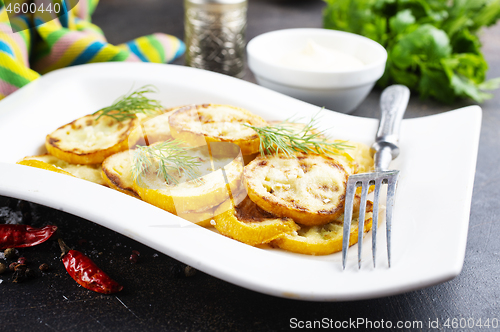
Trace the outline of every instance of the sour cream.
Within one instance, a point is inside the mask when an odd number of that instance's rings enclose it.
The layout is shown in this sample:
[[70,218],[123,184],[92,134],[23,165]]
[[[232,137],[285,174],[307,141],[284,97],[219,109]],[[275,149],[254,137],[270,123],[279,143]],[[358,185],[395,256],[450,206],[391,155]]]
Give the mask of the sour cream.
[[306,46],[301,50],[287,54],[281,58],[279,62],[284,65],[295,69],[314,70],[343,71],[362,68],[365,64],[360,60],[352,55],[322,46],[312,40],[308,40]]

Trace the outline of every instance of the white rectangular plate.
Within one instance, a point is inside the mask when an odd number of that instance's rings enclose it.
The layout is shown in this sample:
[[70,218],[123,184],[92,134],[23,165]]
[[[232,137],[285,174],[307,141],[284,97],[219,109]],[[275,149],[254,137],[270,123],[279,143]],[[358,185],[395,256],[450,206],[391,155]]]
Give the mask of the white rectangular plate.
[[[136,63],[107,63],[72,67],[47,74],[0,102],[0,194],[27,200],[72,213],[114,230],[220,279],[260,292],[287,298],[321,301],[340,301],[373,298],[406,292],[449,280],[460,273],[464,258],[481,120],[481,108],[474,106],[434,116],[403,121],[400,142],[401,154],[390,167],[401,170],[393,222],[392,268],[387,267],[384,228],[379,231],[378,267],[374,270],[371,259],[370,234],[365,237],[362,269],[357,270],[356,247],[351,248],[346,270],[342,271],[340,254],[317,257],[295,254],[276,249],[259,249],[238,242],[192,224],[144,202],[96,184],[43,170],[14,164],[23,157],[43,153],[45,136],[60,126],[108,105],[129,90],[151,83],[159,89],[158,97],[166,107],[197,103],[225,103],[245,108],[269,120],[282,120],[296,114],[306,120],[318,112],[319,108],[241,80],[205,71],[180,66]],[[378,120],[350,116],[324,110],[321,123],[335,137],[372,144]]]

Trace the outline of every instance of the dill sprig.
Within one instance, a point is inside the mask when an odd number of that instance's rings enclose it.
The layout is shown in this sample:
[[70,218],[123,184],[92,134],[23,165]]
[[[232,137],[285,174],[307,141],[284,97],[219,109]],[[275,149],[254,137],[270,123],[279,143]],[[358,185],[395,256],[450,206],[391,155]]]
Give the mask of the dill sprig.
[[320,131],[316,129],[319,112],[299,131],[292,126],[286,124],[295,122],[290,118],[276,125],[259,127],[248,124],[244,124],[255,131],[259,137],[260,141],[259,148],[261,155],[276,153],[283,153],[290,156],[297,152],[323,154],[327,153],[336,154],[348,148],[353,148],[353,146],[348,145],[346,141],[330,142],[325,136],[325,131]]
[[167,184],[179,184],[178,180],[172,174],[177,171],[180,177],[183,171],[190,180],[196,180],[200,175],[198,168],[202,163],[195,157],[188,155],[188,149],[182,146],[183,142],[180,140],[170,140],[150,146],[137,146],[133,153],[132,173],[135,181],[143,174],[147,171],[157,167],[156,173],[159,178],[164,179]]
[[160,111],[162,107],[161,103],[157,100],[151,99],[145,96],[146,93],[154,93],[158,92],[157,88],[151,85],[145,85],[134,91],[128,93],[115,100],[112,105],[101,109],[93,114],[99,114],[97,120],[102,117],[105,116],[111,117],[117,121],[123,121],[129,119],[134,118],[137,113],[151,114]]

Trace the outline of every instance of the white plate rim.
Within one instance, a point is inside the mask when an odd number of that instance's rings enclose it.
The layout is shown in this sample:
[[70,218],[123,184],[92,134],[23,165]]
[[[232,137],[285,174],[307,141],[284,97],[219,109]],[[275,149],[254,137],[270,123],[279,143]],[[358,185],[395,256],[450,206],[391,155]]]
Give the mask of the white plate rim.
[[[397,195],[395,217],[402,215],[411,227],[401,224],[401,234],[417,230],[422,225],[435,225],[434,234],[422,236],[425,246],[416,241],[414,246],[409,248],[397,241],[392,247],[405,257],[399,259],[396,251],[393,267],[389,269],[380,261],[378,269],[371,268],[371,254],[363,251],[363,267],[359,272],[355,267],[355,249],[351,250],[347,271],[341,272],[339,254],[322,257],[303,256],[280,251],[253,248],[196,226],[189,225],[184,221],[148,204],[114,191],[78,179],[64,178],[59,174],[13,164],[24,155],[34,154],[32,150],[14,150],[11,145],[3,148],[0,159],[0,174],[9,174],[0,178],[0,194],[39,203],[80,216],[121,233],[223,280],[263,293],[286,298],[319,301],[341,301],[365,299],[392,295],[418,289],[449,280],[459,274],[463,265],[481,121],[481,110],[477,105],[423,118],[403,120],[403,132],[412,133],[401,138],[402,154],[395,162],[397,168],[401,165],[402,175]],[[34,116],[33,122],[41,114],[31,107],[36,100],[39,105],[46,105],[54,87],[65,91],[63,84],[91,89],[103,82],[103,89],[112,84],[120,85],[152,80],[186,93],[193,90],[193,100],[199,95],[214,97],[207,102],[236,101],[241,107],[256,106],[259,111],[283,118],[292,115],[276,108],[295,109],[305,116],[315,114],[319,108],[235,78],[182,66],[138,63],[103,63],[67,68],[47,74],[11,95],[0,102],[0,140],[16,135],[16,129],[11,125],[26,115]],[[414,196],[415,191],[422,192],[422,188],[416,187],[414,178],[422,177],[423,181],[435,177],[421,160],[413,160],[417,156],[427,154],[441,161],[432,172],[445,177],[445,183],[426,183],[426,190],[447,190],[441,207],[435,207],[429,197],[422,198],[434,209],[426,212],[438,216],[448,215],[453,221],[430,220],[411,220],[400,209],[415,209],[407,203]],[[374,135],[377,121],[328,111],[325,117],[338,124],[337,129],[344,136],[360,137],[360,141],[368,141],[367,131]],[[111,216],[107,215],[105,204],[98,199],[102,195],[124,205]],[[168,233],[154,222],[136,223],[145,213],[150,218],[164,218]],[[448,147],[453,140],[459,142],[461,164],[453,164],[458,158],[454,146],[441,157],[439,149]],[[439,127],[439,131],[428,132],[426,137],[419,137],[419,133],[433,127]],[[87,90],[71,92],[77,97],[88,97]],[[62,119],[53,119],[53,129],[67,122]],[[351,133],[349,126],[364,128],[365,132]],[[454,182],[447,173],[458,174],[463,176]],[[69,184],[72,189],[72,199],[68,197],[66,189]],[[75,114],[66,110],[64,117],[71,119]],[[449,236],[437,245],[433,239]],[[404,171],[417,169],[411,178]],[[436,251],[442,252],[443,259],[436,259]],[[416,208],[411,216],[418,216],[420,212]],[[37,128],[35,123],[29,123],[29,129]],[[424,149],[416,143],[429,144]],[[94,206],[90,212],[83,206]],[[458,200],[460,206],[452,210]],[[418,256],[415,249],[422,249]],[[107,100],[109,96],[98,96]],[[423,170],[416,168],[420,163]],[[93,82],[94,87],[86,86]]]

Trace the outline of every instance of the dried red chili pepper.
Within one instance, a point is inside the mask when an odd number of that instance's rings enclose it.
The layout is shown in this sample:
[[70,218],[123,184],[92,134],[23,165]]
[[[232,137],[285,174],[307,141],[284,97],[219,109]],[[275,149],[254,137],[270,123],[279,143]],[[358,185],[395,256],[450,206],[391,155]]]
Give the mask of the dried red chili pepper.
[[52,225],[48,225],[42,228],[37,228],[27,225],[6,225],[2,224],[0,227],[0,249],[30,247],[42,243],[50,238],[57,230],[57,226]]
[[59,244],[63,253],[62,256],[62,260],[67,271],[73,279],[83,287],[96,292],[107,294],[109,294],[121,291],[123,287],[111,278],[100,269],[97,266],[92,260],[82,253],[76,250],[72,250],[59,238]]

